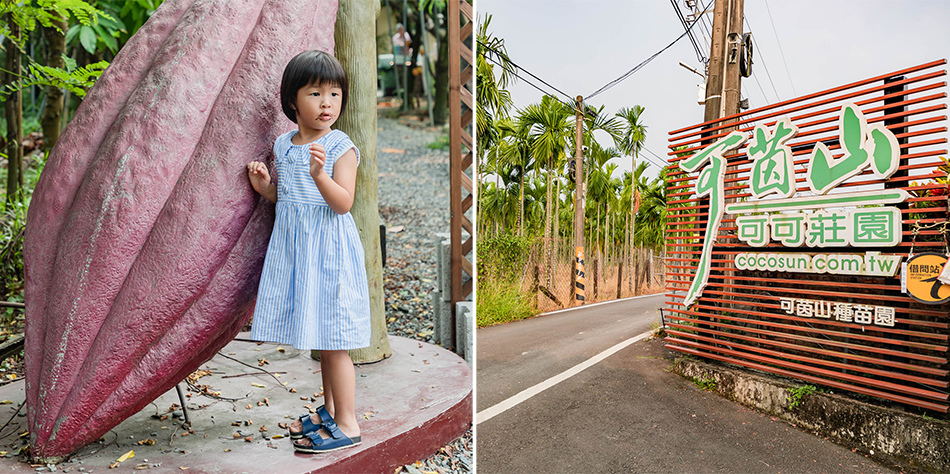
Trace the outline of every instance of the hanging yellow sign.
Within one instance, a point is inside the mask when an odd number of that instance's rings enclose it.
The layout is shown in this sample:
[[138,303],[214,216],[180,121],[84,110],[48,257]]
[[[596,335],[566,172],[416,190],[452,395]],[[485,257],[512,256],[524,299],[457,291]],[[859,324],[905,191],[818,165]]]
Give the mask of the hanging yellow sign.
[[937,280],[948,259],[946,255],[930,252],[915,255],[907,261],[905,274],[906,288],[906,293],[916,300],[926,304],[940,304],[950,300],[950,286]]

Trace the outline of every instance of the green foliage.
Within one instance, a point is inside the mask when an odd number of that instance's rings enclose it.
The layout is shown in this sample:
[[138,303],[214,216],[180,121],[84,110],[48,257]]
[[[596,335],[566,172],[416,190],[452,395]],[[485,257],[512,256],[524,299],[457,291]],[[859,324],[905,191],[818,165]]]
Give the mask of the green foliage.
[[718,384],[716,380],[708,377],[701,378],[693,378],[692,380],[695,385],[699,388],[704,391],[716,391]]
[[495,237],[480,238],[477,247],[477,270],[479,282],[496,281],[512,282],[520,278],[533,239],[503,234]]
[[53,86],[59,88],[64,88],[81,98],[85,96],[87,90],[93,86],[95,82],[109,65],[105,60],[83,67],[77,67],[75,60],[63,54],[66,65],[66,70],[42,65],[36,62],[31,62],[27,67],[27,76],[21,76],[21,80],[6,86],[0,93],[0,98],[4,98],[15,92],[35,85],[40,86]]
[[121,21],[103,12],[97,11],[96,16],[97,21],[90,24],[80,24],[71,26],[66,33],[65,38],[67,44],[72,44],[76,42],[77,37],[80,44],[89,54],[93,54],[104,47],[110,50],[113,54],[118,51],[119,45],[117,38],[119,38],[121,34],[126,32],[125,26]]
[[[71,17],[83,25],[92,25],[95,21],[97,10],[87,2],[80,0],[25,0],[18,3],[7,1],[0,2],[0,19],[8,14],[12,17],[14,23],[18,25],[27,33],[35,30],[38,24],[44,27],[55,27],[52,22]],[[8,22],[0,22],[0,35],[13,39],[22,50],[29,35],[21,34],[19,38],[12,37]]]
[[445,135],[440,137],[434,141],[428,144],[427,147],[431,149],[444,150],[450,147],[450,140],[449,136]]
[[789,405],[789,409],[793,409],[801,404],[802,399],[805,395],[809,395],[813,393],[817,390],[817,387],[810,385],[801,386],[786,390],[790,401]]
[[[22,249],[28,208],[32,193],[40,174],[45,166],[46,158],[42,156],[36,160],[29,162],[24,175],[25,182],[23,188],[19,191],[23,194],[22,199],[9,200],[0,199],[0,300],[22,302],[23,298],[22,292],[24,284],[24,270]],[[5,327],[11,323],[17,315],[16,311],[10,308],[5,308],[0,314],[0,326]],[[0,182],[6,182],[6,168],[1,168],[0,173]]]
[[517,283],[512,283],[490,279],[488,280],[479,280],[479,284],[476,299],[476,319],[477,327],[483,327],[511,322],[536,316],[538,312],[533,305],[530,296],[521,293]]

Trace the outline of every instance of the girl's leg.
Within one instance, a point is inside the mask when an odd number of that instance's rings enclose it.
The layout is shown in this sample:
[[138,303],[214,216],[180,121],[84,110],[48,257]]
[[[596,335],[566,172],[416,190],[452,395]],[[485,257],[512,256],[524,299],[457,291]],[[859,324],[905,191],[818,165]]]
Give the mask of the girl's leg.
[[[355,370],[351,359],[346,349],[336,351],[322,351],[321,356],[322,373],[325,381],[324,392],[330,387],[335,411],[332,415],[336,423],[343,433],[349,437],[359,436],[360,432],[355,413]],[[297,442],[304,446],[310,444],[309,439],[303,438]],[[319,430],[320,435],[326,439],[330,435],[323,430]]]
[[[321,375],[323,390],[324,405],[331,417],[335,417],[335,406],[333,398],[331,377],[332,369],[332,365],[328,363],[325,356],[326,351],[321,351]],[[290,426],[290,431],[299,433],[302,429],[302,424],[300,420],[294,420]],[[318,424],[322,421],[319,414],[311,414],[311,420],[314,424]]]
[[332,387],[332,367],[330,363],[327,363],[326,354],[327,351],[321,351],[321,376],[323,388],[324,405],[330,415],[335,417],[335,406]]

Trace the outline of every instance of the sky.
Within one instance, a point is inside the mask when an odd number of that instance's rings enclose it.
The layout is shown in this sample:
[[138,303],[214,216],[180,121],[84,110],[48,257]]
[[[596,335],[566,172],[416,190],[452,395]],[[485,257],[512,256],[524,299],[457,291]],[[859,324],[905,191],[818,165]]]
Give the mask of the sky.
[[[754,51],[752,77],[742,80],[741,91],[754,108],[950,56],[950,0],[745,0],[745,32],[752,32]],[[491,14],[490,35],[503,39],[509,56],[515,63],[571,97],[589,95],[670,44],[685,31],[670,0],[476,0],[479,22]],[[682,61],[702,71],[702,65],[688,37],[683,38],[626,80],[591,99],[590,104],[605,107],[604,112],[612,115],[624,107],[639,105],[646,108],[641,118],[647,126],[646,149],[666,159],[668,131],[703,122],[704,107],[697,103],[697,87],[704,79],[677,64]],[[542,93],[520,80],[508,87],[517,109],[540,101]],[[703,56],[709,56],[709,33],[698,24],[693,28]],[[631,170],[630,157],[615,159],[619,172]],[[712,24],[712,0],[696,0],[702,5],[709,4],[708,24]],[[603,146],[613,145],[605,135],[597,138]],[[655,177],[660,169],[652,165],[646,175]],[[676,0],[677,6],[685,12],[684,0]]]

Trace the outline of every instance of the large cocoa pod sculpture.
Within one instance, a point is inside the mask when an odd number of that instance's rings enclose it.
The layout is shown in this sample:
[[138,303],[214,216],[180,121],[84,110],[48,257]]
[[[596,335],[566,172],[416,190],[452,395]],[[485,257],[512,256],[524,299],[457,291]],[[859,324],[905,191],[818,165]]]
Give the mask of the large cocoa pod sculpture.
[[61,459],[96,439],[179,382],[233,338],[250,317],[273,216],[273,206],[258,197],[249,185],[245,165],[250,160],[272,159],[273,138],[294,126],[280,111],[278,92],[283,67],[296,53],[310,48],[332,52],[336,0],[167,0],[125,46],[89,94],[53,150],[32,198],[25,241],[27,410],[33,459],[51,461]]

